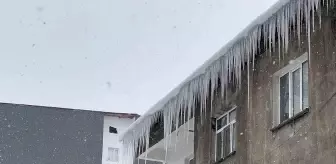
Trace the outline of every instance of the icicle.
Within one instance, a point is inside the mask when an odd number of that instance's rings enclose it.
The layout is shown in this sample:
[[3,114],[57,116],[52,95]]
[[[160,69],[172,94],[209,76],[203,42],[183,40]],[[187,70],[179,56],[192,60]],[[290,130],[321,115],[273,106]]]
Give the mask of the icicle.
[[256,31],[254,31],[253,30],[252,35],[250,38],[250,43],[252,46],[252,53],[251,51],[252,55],[251,53],[252,57],[252,67],[253,69],[251,70],[254,70],[254,63],[256,51],[256,45],[255,47],[257,40],[256,42],[257,34],[256,36]]
[[272,26],[273,28],[271,21],[269,24],[269,28],[268,32],[269,36],[268,38],[269,42],[268,40],[269,46],[269,50],[271,55],[272,49],[272,43],[273,45],[272,40],[273,42],[272,37]]
[[290,16],[290,10],[288,9],[285,16],[285,30],[284,28],[285,32],[285,40],[284,38],[285,42],[285,51],[287,54],[288,50],[289,38],[290,34],[289,30],[291,29],[290,20],[289,22]]
[[[286,17],[287,21],[287,24],[289,28],[288,30],[288,34],[291,34],[292,32],[292,26],[294,25],[293,21],[294,23],[294,17],[296,16],[292,15],[293,11],[293,8],[294,4],[292,1],[289,8],[287,11],[287,19]],[[288,40],[290,40],[291,35],[288,35]]]
[[[263,26],[263,33],[264,39],[263,37],[264,41],[263,39],[264,42],[264,46],[266,50],[267,49],[268,37],[268,35],[267,35],[269,31],[269,24],[268,23],[264,25]],[[270,50],[270,45],[269,48]]]
[[208,104],[207,100],[209,93],[209,82],[211,78],[211,73],[210,71],[205,74],[206,75],[203,80],[203,91],[204,89],[203,100],[204,102],[203,107],[204,109],[203,110],[205,118],[206,118],[206,111],[205,111],[207,107],[207,102]]
[[329,0],[327,0],[328,2],[326,3],[327,9],[327,11],[329,11]]
[[203,111],[204,99],[203,101],[204,97],[204,91],[205,93],[203,86],[203,80],[200,79],[199,83],[200,91],[200,113],[201,125],[203,125]]
[[183,120],[182,124],[184,127],[183,136],[184,136],[188,133],[188,129],[184,126],[187,126],[184,124],[186,124],[188,120],[187,118],[188,116],[187,113],[188,115],[187,111],[188,97],[187,99],[188,95],[188,86],[184,92],[184,99],[183,106],[182,111],[183,109],[183,113],[182,117],[183,115],[182,122]]
[[321,30],[322,27],[322,10],[320,6],[318,10],[319,22],[319,26]]
[[280,45],[281,47],[280,35],[281,31],[280,33],[280,20],[278,19],[280,19],[278,16],[277,23],[277,27],[278,41],[278,51],[279,63],[280,65],[281,57],[281,52]]
[[166,109],[164,111],[164,138],[165,136],[164,140],[165,154],[165,162],[167,159],[168,145],[169,139],[166,137],[169,135],[170,119],[170,111],[169,107],[170,103],[169,102],[167,106],[166,104]]
[[213,104],[213,99],[215,91],[216,91],[218,79],[218,73],[220,69],[219,66],[220,68],[220,60],[218,61],[216,61],[213,66],[210,70],[210,74],[211,78],[210,79],[211,83],[210,90],[211,90],[210,97],[211,101],[210,99],[210,109],[212,114]]
[[147,159],[148,151],[147,151],[149,147],[149,130],[146,135],[146,143],[145,141],[146,145],[146,147],[145,151],[146,149],[145,154],[145,164],[147,164]]
[[173,114],[175,115],[175,132],[176,130],[175,135],[175,141],[174,145],[175,147],[175,151],[176,153],[176,148],[178,135],[179,131],[178,132],[179,124],[181,109],[181,107],[179,103],[178,104],[177,108],[177,113]]
[[225,89],[224,85],[224,81],[225,77],[224,70],[225,63],[226,59],[225,61],[226,58],[224,56],[222,60],[221,58],[221,74],[219,75],[221,75],[220,79],[221,85],[221,95],[223,99],[224,97],[224,87]]
[[272,23],[272,27],[273,25],[272,30],[272,45],[273,51],[275,51],[276,41],[276,19],[274,19]]
[[244,64],[243,64],[244,62],[242,58],[242,55],[239,48],[235,48],[235,53],[239,54],[237,56],[237,58],[238,62],[237,60],[238,66],[238,77],[237,75],[238,81],[238,87],[240,91],[241,85],[241,80],[242,82],[241,76],[241,72],[243,68],[242,68]]
[[[142,154],[141,153],[141,144],[140,146],[141,142],[141,138],[143,137],[141,137],[136,145],[138,146],[138,155]],[[138,159],[138,164],[139,162],[139,157]]]
[[248,103],[247,107],[248,105],[248,111],[250,111],[250,64],[249,55],[247,58],[247,95],[248,99],[247,97],[248,100],[247,105]]
[[298,6],[297,17],[297,21],[296,19],[297,23],[297,29],[298,43],[299,47],[301,47],[301,39],[300,41],[301,36],[300,38],[301,32],[301,0],[298,0]]
[[311,8],[311,2],[310,4],[308,0],[307,2],[306,17],[307,30],[308,42],[308,60],[310,61],[308,61],[310,65],[311,46],[311,38],[310,34],[311,36],[310,32],[311,20],[310,14]]
[[282,50],[282,55],[284,60],[284,52],[283,50],[285,46],[285,10],[283,10],[281,14],[280,21],[279,20],[280,25],[278,25],[280,29],[280,36],[281,44],[279,47],[279,52],[281,52],[280,46],[281,46]]
[[192,94],[190,84],[189,86],[189,94],[188,98],[189,97],[188,101],[187,112],[187,143],[188,145],[189,135],[190,126],[189,121],[191,118],[191,108],[193,108],[192,105],[193,101],[191,100],[193,100],[193,96]]
[[315,9],[318,9],[316,7],[318,6],[315,6],[315,0],[308,0],[311,2],[310,5],[311,6],[309,12],[310,14],[310,11],[313,11],[311,13],[312,13],[312,17],[311,15],[312,21],[312,29],[314,33],[315,31]]

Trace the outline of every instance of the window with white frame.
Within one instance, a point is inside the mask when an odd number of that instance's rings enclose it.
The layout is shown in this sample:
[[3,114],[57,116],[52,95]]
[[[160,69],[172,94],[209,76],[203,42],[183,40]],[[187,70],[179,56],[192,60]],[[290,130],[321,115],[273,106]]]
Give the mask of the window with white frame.
[[117,148],[113,148],[109,147],[108,150],[108,161],[114,162],[118,162],[119,160],[119,149]]
[[236,144],[236,107],[234,107],[234,108],[224,114],[218,118],[216,120],[216,161],[217,161],[229,155],[231,152],[235,151]]
[[308,68],[307,55],[306,53],[296,59],[289,62],[291,63],[289,64],[274,74],[273,79],[273,84],[274,82],[273,88],[274,92],[273,93],[273,108],[275,109],[273,117],[274,117],[274,126],[294,116],[300,112],[308,107]]

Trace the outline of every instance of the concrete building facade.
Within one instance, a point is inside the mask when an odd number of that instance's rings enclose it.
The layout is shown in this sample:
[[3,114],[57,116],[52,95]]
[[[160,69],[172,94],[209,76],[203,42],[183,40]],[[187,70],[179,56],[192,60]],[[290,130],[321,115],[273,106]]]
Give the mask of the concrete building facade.
[[110,134],[108,126],[110,126],[121,132],[135,120],[139,116],[135,114],[111,113],[82,110],[48,107],[0,103],[0,163],[3,164],[58,164],[62,163],[71,164],[105,164],[110,162],[106,160],[105,149],[113,144],[115,148],[120,149],[121,148],[117,138],[109,137]]
[[104,116],[103,133],[103,148],[102,152],[103,152],[102,164],[121,164],[122,152],[122,144],[119,140],[119,135],[123,133],[136,119],[138,116],[135,117],[131,115],[125,115],[107,114],[107,112]]

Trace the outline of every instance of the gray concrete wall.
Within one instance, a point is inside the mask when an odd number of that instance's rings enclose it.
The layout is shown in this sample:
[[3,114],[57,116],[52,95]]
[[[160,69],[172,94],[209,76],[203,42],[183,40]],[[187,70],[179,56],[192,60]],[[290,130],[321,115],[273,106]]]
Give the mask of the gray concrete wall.
[[[215,118],[220,115],[221,115],[230,110],[233,104],[239,104],[236,109],[237,113],[236,121],[237,131],[237,142],[235,154],[224,160],[222,163],[228,164],[239,163],[245,164],[247,160],[247,126],[246,122],[247,112],[247,90],[243,88],[236,94],[230,95],[228,99],[222,98],[219,92],[213,101],[213,105],[212,114],[210,108],[210,104],[208,104],[208,110],[205,110],[206,114],[201,115],[200,111],[195,109],[195,131],[194,136],[195,138],[194,149],[196,161],[196,164],[211,164],[219,162],[215,160],[215,149],[216,145],[215,141],[216,130],[211,128],[211,121],[210,117]],[[247,82],[244,78],[242,81],[242,86],[246,86]],[[201,123],[201,119],[203,119],[203,124]]]
[[[247,88],[246,82],[233,102],[238,105],[237,120],[238,133],[237,148],[236,154],[221,162],[225,164],[315,164],[319,163],[328,164],[335,163],[336,159],[336,101],[335,97],[336,91],[336,18],[323,15],[321,30],[317,23],[315,30],[312,34],[311,51],[311,58],[309,68],[309,100],[310,112],[306,114],[302,117],[284,126],[275,132],[271,132],[273,121],[272,86],[272,75],[277,71],[287,65],[289,61],[298,57],[308,51],[307,37],[303,33],[301,40],[300,47],[296,37],[290,44],[289,51],[279,63],[278,50],[276,50],[270,55],[268,51],[257,57],[255,70],[250,76],[250,96],[248,105]],[[210,151],[213,160],[215,147],[213,136],[207,135],[208,131],[204,130],[208,125],[202,125],[196,118],[195,127],[195,154],[204,155],[196,158],[197,164],[201,164],[210,163],[209,157],[205,151]],[[215,101],[215,108],[223,108],[223,99],[217,97]],[[208,150],[209,141],[213,149]]]
[[309,69],[309,100],[310,112],[301,118],[286,125],[275,132],[271,132],[273,118],[272,91],[272,74],[288,64],[290,59],[294,59],[308,51],[307,36],[301,36],[302,42],[300,48],[297,41],[291,42],[288,54],[284,54],[285,58],[279,61],[277,56],[271,58],[266,55],[262,55],[256,63],[256,71],[253,72],[251,86],[253,96],[250,96],[251,102],[250,107],[248,111],[246,124],[248,128],[247,144],[248,156],[246,163],[257,164],[263,163],[267,164],[271,163],[276,164],[295,164],[334,163],[336,160],[336,134],[335,136],[336,128],[336,111],[335,111],[336,99],[334,99],[336,88],[336,59],[335,55],[336,49],[335,45],[336,37],[332,23],[336,19],[329,17],[324,17],[321,28],[316,27],[316,31],[312,33],[311,52],[311,57]]
[[[200,117],[201,113],[200,109],[196,109],[195,112],[194,131],[194,136],[196,137],[194,141],[194,155],[196,163],[197,164],[207,164],[211,161],[212,147],[211,143],[212,143],[212,135],[211,125],[210,110],[205,110],[206,114],[204,112],[203,114],[203,118]],[[209,105],[207,105],[208,107],[209,109]],[[203,124],[200,123],[202,122]]]
[[[247,159],[246,164],[275,163],[273,164],[284,163],[300,163],[297,161],[292,161],[295,159],[304,158],[307,151],[312,150],[311,144],[308,139],[305,141],[306,134],[311,133],[313,131],[308,132],[301,126],[306,126],[310,119],[312,113],[309,113],[301,119],[286,125],[275,132],[271,132],[273,125],[273,110],[278,110],[273,108],[273,99],[272,95],[273,85],[272,80],[273,74],[285,66],[289,64],[289,60],[295,59],[303,54],[307,52],[305,40],[307,36],[302,36],[303,43],[299,46],[298,41],[291,42],[288,53],[279,61],[278,52],[278,48],[271,54],[267,52],[259,57],[255,64],[256,66],[250,77],[251,91],[249,108],[247,110],[247,146],[246,144],[247,152]],[[302,133],[298,132],[299,129],[305,131]],[[299,139],[302,141],[297,141]]]
[[22,105],[4,104],[0,103],[0,164],[101,164],[102,153],[103,117],[102,113],[89,111],[77,110]]

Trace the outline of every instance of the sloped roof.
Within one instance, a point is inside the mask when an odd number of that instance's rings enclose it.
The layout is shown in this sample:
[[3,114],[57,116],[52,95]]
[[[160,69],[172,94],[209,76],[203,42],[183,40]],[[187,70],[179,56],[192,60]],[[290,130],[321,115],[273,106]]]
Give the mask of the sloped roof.
[[133,118],[137,119],[141,116],[139,114],[133,113],[128,113],[110,112],[100,111],[96,110],[80,109],[68,108],[62,107],[46,106],[36,105],[26,104],[22,104],[10,103],[0,102],[0,105],[20,106],[26,106],[39,107],[47,109],[58,110],[76,111],[87,111],[101,113],[105,115],[105,116],[109,116],[122,118],[126,118],[133,119]]

